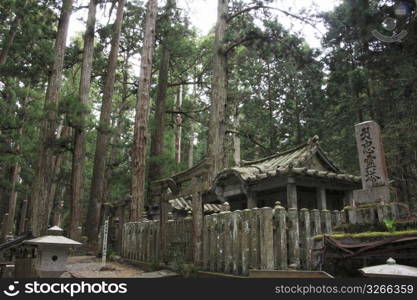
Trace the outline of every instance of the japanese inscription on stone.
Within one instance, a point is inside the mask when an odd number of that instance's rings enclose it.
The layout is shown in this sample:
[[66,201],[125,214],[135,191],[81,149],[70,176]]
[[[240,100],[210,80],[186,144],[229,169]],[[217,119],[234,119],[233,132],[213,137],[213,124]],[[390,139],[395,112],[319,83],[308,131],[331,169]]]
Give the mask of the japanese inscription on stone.
[[359,156],[360,165],[363,189],[368,189],[388,184],[386,165],[379,125],[373,121],[368,121],[355,125],[355,129],[357,145]]

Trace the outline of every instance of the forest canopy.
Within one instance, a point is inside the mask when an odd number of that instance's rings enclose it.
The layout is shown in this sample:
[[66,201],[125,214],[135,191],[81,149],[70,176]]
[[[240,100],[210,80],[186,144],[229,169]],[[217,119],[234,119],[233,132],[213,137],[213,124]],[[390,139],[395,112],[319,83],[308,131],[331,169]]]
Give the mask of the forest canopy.
[[[416,5],[415,1],[373,0],[342,0],[330,12],[288,11],[272,5],[271,1],[229,0],[217,22],[207,35],[201,35],[191,21],[189,11],[179,8],[176,1],[100,0],[83,1],[7,0],[0,3],[0,219],[11,224],[10,232],[17,231],[23,200],[29,202],[29,219],[40,216],[47,221],[39,229],[60,221],[74,239],[84,235],[96,240],[103,204],[114,204],[132,196],[144,209],[153,204],[148,194],[149,183],[195,166],[206,157],[214,157],[218,163],[213,170],[239,165],[241,161],[258,159],[298,145],[318,134],[322,146],[340,169],[359,176],[359,167],[353,125],[372,119],[381,125],[390,181],[397,189],[400,200],[415,207],[417,187],[417,108],[415,96],[417,85],[417,58]],[[281,23],[283,15],[313,28],[324,23],[320,47],[311,47],[304,37]],[[82,34],[68,38],[71,16],[76,12],[85,12],[85,27]],[[396,32],[407,31],[402,40],[384,41],[374,35],[376,30],[391,38]],[[141,215],[140,207],[135,207],[132,213]]]

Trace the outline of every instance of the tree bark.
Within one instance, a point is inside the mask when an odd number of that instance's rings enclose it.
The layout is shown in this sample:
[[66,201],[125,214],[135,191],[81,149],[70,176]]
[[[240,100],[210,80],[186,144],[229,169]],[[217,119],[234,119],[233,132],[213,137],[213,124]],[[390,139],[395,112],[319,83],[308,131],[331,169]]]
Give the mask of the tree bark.
[[[13,167],[11,179],[11,190],[9,200],[8,217],[7,234],[13,235],[15,231],[14,225],[15,223],[16,203],[17,197],[17,193],[16,186],[20,177],[21,166],[20,166],[19,162],[16,162]],[[18,151],[20,148],[18,144],[17,149]],[[20,128],[20,135],[22,130]]]
[[226,55],[223,49],[223,44],[227,23],[227,19],[229,0],[218,0],[218,14],[215,32],[213,71],[212,92],[211,101],[208,144],[208,155],[211,162],[211,172],[210,181],[213,180],[217,173],[223,168],[225,161],[224,147],[225,131],[225,109],[227,94],[226,86],[227,76],[227,66]]
[[162,157],[164,150],[164,140],[165,120],[166,100],[166,96],[168,85],[168,75],[169,71],[170,51],[168,50],[166,45],[162,45],[161,62],[159,73],[157,94],[155,106],[156,106],[155,117],[155,129],[151,139],[151,156],[155,159],[150,163],[149,174],[149,180],[151,181],[159,179],[162,177],[162,163],[160,159]]
[[189,135],[189,139],[188,158],[188,168],[192,168],[194,163],[194,126],[195,126],[193,121],[191,119],[190,131]]
[[87,20],[86,31],[84,37],[84,45],[79,92],[79,102],[81,106],[80,111],[78,114],[78,123],[74,129],[74,149],[72,165],[71,184],[70,226],[69,233],[70,237],[75,240],[79,240],[81,236],[81,230],[80,230],[82,214],[81,213],[81,201],[83,197],[84,187],[84,178],[83,178],[85,166],[85,142],[86,132],[84,127],[85,117],[85,112],[88,101],[91,82],[91,78],[94,44],[94,37],[96,18],[96,14],[97,0],[90,0]]
[[90,193],[90,200],[87,217],[88,225],[86,228],[86,232],[90,246],[95,249],[97,245],[97,240],[100,224],[101,206],[103,203],[103,190],[105,179],[106,158],[110,139],[110,124],[111,110],[117,64],[121,31],[124,12],[125,0],[119,0],[117,10],[116,17],[110,51],[104,87],[102,104],[100,118],[100,123],[98,129],[93,169],[93,174]]
[[67,37],[69,21],[72,10],[72,0],[64,0],[59,22],[57,36],[54,48],[54,59],[45,100],[45,116],[42,121],[40,133],[40,141],[38,153],[38,159],[35,172],[35,179],[33,183],[31,205],[31,230],[34,236],[38,236],[46,232],[48,220],[48,195],[50,178],[49,174],[52,164],[53,150],[51,145],[55,137],[57,100],[58,101],[61,84],[66,41]]
[[240,121],[241,115],[239,111],[238,104],[236,107],[233,124],[234,131],[233,136],[233,156],[234,166],[240,166],[241,158],[241,142],[239,133],[240,127]]
[[[164,153],[164,141],[165,121],[166,101],[166,97],[168,86],[169,64],[171,54],[167,44],[168,42],[168,36],[164,36],[161,48],[161,59],[159,72],[157,93],[155,105],[156,109],[155,114],[155,128],[151,138],[151,152],[150,154],[153,159],[150,163],[149,174],[149,182],[162,178],[162,163],[160,159]],[[175,0],[168,0],[165,7],[165,18],[166,26],[169,26],[169,18],[171,10],[175,4]]]
[[145,189],[146,147],[147,148],[149,114],[150,108],[150,94],[152,63],[155,34],[155,28],[157,8],[157,0],[149,0],[147,9],[145,31],[141,61],[140,75],[139,79],[134,130],[134,137],[132,151],[132,200],[130,210],[130,217],[131,221],[138,221],[141,217],[144,211]]
[[[55,224],[52,215],[53,210],[59,207],[59,200],[56,199],[56,193],[58,186],[58,176],[61,171],[61,167],[64,159],[64,153],[57,153],[54,158],[52,173],[52,179],[49,192],[48,199],[48,209],[49,211],[48,216],[51,226],[59,225]],[[67,126],[62,125],[62,129],[58,132],[57,138],[68,138],[71,134],[71,128]]]
[[[181,164],[181,150],[182,130],[182,119],[181,114],[177,114],[175,117],[175,160],[177,164]],[[176,105],[175,110],[177,111],[181,111],[183,95],[183,89],[181,84],[176,98]]]

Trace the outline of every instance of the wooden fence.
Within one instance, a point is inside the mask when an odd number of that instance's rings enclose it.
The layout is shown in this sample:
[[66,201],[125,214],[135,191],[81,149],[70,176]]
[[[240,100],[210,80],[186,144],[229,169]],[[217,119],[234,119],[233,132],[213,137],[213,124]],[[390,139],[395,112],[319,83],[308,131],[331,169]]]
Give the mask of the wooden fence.
[[[278,270],[286,270],[290,268],[306,270],[314,269],[312,257],[312,238],[316,235],[331,233],[336,226],[347,223],[356,224],[367,224],[380,222],[385,217],[395,218],[399,216],[399,206],[395,204],[361,209],[349,209],[341,211],[297,209],[286,209],[280,206],[240,210],[205,216],[202,228],[202,260],[199,264],[203,270],[241,275],[248,275],[249,269]],[[124,225],[122,248],[122,256],[128,259],[147,262],[157,262],[161,259],[160,246],[160,231],[159,221],[146,221],[137,223],[128,223]],[[166,260],[170,263],[174,262],[193,263],[193,226],[191,217],[177,220],[169,220],[167,224],[167,253]]]

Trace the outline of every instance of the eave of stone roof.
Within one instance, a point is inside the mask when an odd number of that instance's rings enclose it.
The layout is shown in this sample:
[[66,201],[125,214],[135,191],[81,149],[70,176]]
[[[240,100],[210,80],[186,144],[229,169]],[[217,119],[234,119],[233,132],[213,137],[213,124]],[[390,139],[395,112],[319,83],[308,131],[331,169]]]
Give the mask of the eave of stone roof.
[[[250,183],[260,181],[270,177],[281,176],[300,175],[318,178],[332,179],[340,181],[356,183],[361,181],[360,177],[344,173],[337,168],[328,158],[325,152],[320,147],[318,143],[319,137],[315,136],[306,143],[286,151],[277,153],[271,156],[254,161],[244,162],[243,167],[235,167],[223,170],[216,177],[215,182],[221,179],[233,175],[237,177],[242,181]],[[303,165],[315,155],[317,155],[322,162],[328,167],[329,171],[321,171],[307,168]]]
[[[177,210],[190,211],[192,211],[191,199],[192,197],[190,196],[188,197],[181,197],[174,199],[172,199],[168,201],[171,206],[172,207]],[[224,209],[223,205],[219,204],[214,204],[206,203],[202,206],[204,206],[204,212],[207,213],[218,213],[224,211]]]

